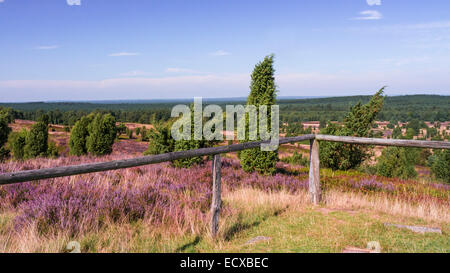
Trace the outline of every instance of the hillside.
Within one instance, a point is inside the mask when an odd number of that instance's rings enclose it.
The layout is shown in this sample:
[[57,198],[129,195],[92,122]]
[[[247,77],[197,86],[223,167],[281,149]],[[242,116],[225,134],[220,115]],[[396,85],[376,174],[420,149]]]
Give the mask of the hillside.
[[[69,241],[79,241],[83,252],[340,252],[349,247],[365,248],[369,241],[379,241],[383,252],[448,252],[450,244],[449,186],[421,180],[404,180],[393,178],[385,178],[354,171],[333,171],[326,169],[321,170],[321,178],[324,191],[324,203],[319,206],[310,206],[307,188],[308,168],[304,166],[278,163],[275,176],[265,176],[254,173],[245,173],[237,160],[231,157],[224,159],[222,169],[223,197],[223,209],[221,214],[218,241],[211,240],[208,231],[211,194],[211,162],[188,169],[175,168],[166,163],[106,172],[45,180],[1,187],[0,195],[0,252],[62,252]],[[105,157],[71,157],[63,156],[57,159],[33,159],[22,162],[11,161],[0,164],[0,172],[5,172],[129,158],[141,153],[146,146],[134,140],[121,140],[115,144],[113,154]],[[386,227],[384,223],[425,226],[442,229],[442,234],[432,233],[422,234],[393,227]]]

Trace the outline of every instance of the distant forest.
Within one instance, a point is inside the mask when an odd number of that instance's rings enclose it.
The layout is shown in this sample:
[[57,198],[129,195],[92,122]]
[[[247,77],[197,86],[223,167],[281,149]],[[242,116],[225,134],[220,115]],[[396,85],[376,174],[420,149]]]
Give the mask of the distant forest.
[[[50,123],[72,126],[81,117],[92,112],[111,113],[120,122],[156,123],[167,121],[170,117],[171,108],[176,104],[189,102],[177,100],[172,102],[135,102],[131,103],[115,102],[94,103],[84,102],[50,102],[14,103],[0,103],[0,107],[9,108],[13,117],[19,119],[36,120],[44,113],[48,114]],[[341,121],[351,106],[359,102],[367,103],[371,96],[348,96],[344,97],[314,98],[310,99],[282,99],[277,101],[280,106],[280,116],[281,122],[321,121]],[[387,96],[382,112],[378,116],[378,120],[384,120],[394,122],[400,121],[405,122],[417,119],[423,121],[450,121],[450,96],[428,95]],[[245,101],[233,100],[228,101],[221,99],[216,101],[209,99],[205,104],[217,104],[223,106],[227,104],[245,104]]]

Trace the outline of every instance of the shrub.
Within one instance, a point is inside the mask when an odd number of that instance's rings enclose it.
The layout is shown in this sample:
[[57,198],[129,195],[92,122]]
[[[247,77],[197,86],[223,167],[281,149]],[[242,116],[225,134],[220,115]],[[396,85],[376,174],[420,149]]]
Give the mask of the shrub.
[[[326,134],[340,136],[348,136],[367,137],[371,136],[370,131],[372,125],[375,120],[377,115],[382,109],[384,99],[383,94],[384,87],[373,96],[367,104],[363,105],[359,103],[350,108],[350,111],[345,118],[343,127],[335,124],[331,123],[325,128],[321,130],[321,134]],[[325,167],[331,168],[334,170],[346,170],[358,167],[369,155],[368,150],[369,148],[365,146],[342,143],[334,142],[321,142],[320,153],[320,162]]]
[[429,157],[432,155],[430,150],[429,149],[411,148],[416,150],[415,154],[414,152],[415,160],[415,164],[418,165],[423,166],[427,166],[427,162]]
[[127,135],[129,139],[133,139],[133,130],[132,129],[128,129],[127,127]]
[[417,177],[417,173],[414,168],[414,160],[408,155],[408,151],[406,148],[394,147],[388,147],[383,150],[382,154],[378,160],[377,167],[377,174],[382,176],[389,177],[398,177],[402,179],[405,179]]
[[436,152],[432,161],[431,166],[431,171],[434,176],[438,179],[442,180],[447,183],[450,183],[450,150],[448,149],[447,149],[443,151],[436,151]]
[[171,152],[174,151],[174,147],[175,143],[171,135],[170,124],[164,125],[159,125],[154,129],[149,130],[151,131],[142,131],[142,136],[144,139],[144,132],[148,138],[149,142],[148,149],[143,154],[149,155],[153,155]]
[[10,140],[10,146],[12,150],[13,155],[16,160],[20,160],[24,159],[25,155],[24,151],[26,143],[27,133],[28,132],[24,129],[23,128],[21,132],[15,133],[12,134]]
[[[276,101],[276,89],[273,64],[274,56],[270,55],[265,57],[263,61],[258,63],[255,67],[251,76],[250,94],[247,100],[247,105],[255,105],[258,109],[260,105],[266,105],[269,112],[267,116],[269,120],[267,121],[270,129],[271,120],[270,106],[274,105]],[[278,151],[263,151],[259,148],[254,149],[244,150],[239,153],[242,168],[247,172],[257,171],[261,173],[274,173],[276,169],[275,166],[278,159]],[[248,123],[246,122],[247,133],[245,142],[249,142],[248,129]],[[257,129],[257,140],[261,140],[259,133],[259,123]]]
[[[214,145],[217,141],[206,141],[202,136],[202,140],[194,140],[194,119],[193,108],[191,105],[191,140],[179,140],[175,141],[172,136],[171,129],[173,123],[171,122],[164,124],[157,125],[155,129],[148,131],[145,130],[141,131],[142,138],[147,137],[149,141],[148,149],[143,154],[150,155],[159,154],[177,151],[182,151],[210,147]],[[194,157],[190,158],[175,160],[171,163],[175,166],[182,168],[188,168],[194,165],[202,163],[205,159],[202,157]]]
[[52,157],[54,158],[58,157],[59,153],[57,146],[54,142],[49,142],[48,147],[46,154],[48,157]]
[[4,162],[3,161],[9,158],[10,154],[10,149],[9,151],[6,147],[2,146],[1,148],[0,146],[0,162]]
[[[196,140],[190,139],[192,140],[183,140],[175,141],[174,150],[175,151],[182,151],[195,149],[204,148],[204,146],[205,148],[204,141]],[[173,165],[177,167],[184,168],[188,168],[194,165],[199,164],[203,162],[203,157],[199,156],[201,157],[193,157],[182,159],[180,159],[173,161]]]
[[149,137],[148,133],[149,134],[147,130],[146,131],[145,127],[143,127],[140,134],[141,134],[141,141],[145,141],[145,142],[149,141]]
[[48,117],[49,116],[45,115],[40,118],[38,122],[33,125],[27,135],[25,148],[24,149],[24,153],[26,158],[32,158],[40,156],[46,156],[48,148]]
[[300,153],[297,153],[297,151],[294,151],[293,155],[289,157],[284,157],[286,158],[281,159],[281,161],[290,164],[292,164],[304,166],[308,166],[309,164],[309,160]]
[[2,113],[1,115],[0,113],[0,161],[2,161],[9,157],[9,151],[5,146],[6,142],[8,141],[8,137],[12,129],[8,126],[9,118],[7,115]]
[[116,124],[115,118],[110,114],[103,115],[97,114],[89,125],[88,127],[89,135],[86,140],[87,151],[94,155],[104,155],[112,153],[112,147],[114,143],[117,134],[116,127],[115,122]]
[[127,128],[124,123],[120,123],[117,127],[117,135],[119,136],[121,134],[126,134],[127,130]]
[[[194,108],[191,104],[191,140],[186,140],[182,139],[180,140],[174,141],[174,145],[173,147],[174,151],[182,151],[196,149],[204,148],[213,146],[213,144],[217,142],[213,141],[206,141],[202,135],[202,140],[195,140],[194,137]],[[175,160],[172,162],[175,167],[188,168],[194,165],[202,163],[204,158],[202,156],[198,157],[194,157],[182,159]],[[168,130],[170,130],[171,125],[168,125]]]
[[72,155],[80,156],[88,153],[87,148],[86,141],[89,134],[89,132],[88,127],[94,116],[90,115],[88,116],[83,117],[78,121],[76,122],[74,126],[70,135],[69,143],[70,153]]
[[8,124],[8,117],[7,117],[4,115],[0,115],[0,146],[1,146],[5,145],[8,140],[8,137],[11,131],[11,129]]

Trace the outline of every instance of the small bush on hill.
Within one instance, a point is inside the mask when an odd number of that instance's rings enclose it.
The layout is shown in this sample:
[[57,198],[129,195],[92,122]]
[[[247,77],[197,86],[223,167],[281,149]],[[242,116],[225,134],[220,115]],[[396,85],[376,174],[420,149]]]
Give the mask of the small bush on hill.
[[[384,102],[383,92],[384,88],[382,88],[373,96],[367,104],[363,105],[359,103],[351,107],[350,111],[347,115],[344,122],[344,126],[337,125],[332,123],[327,127],[321,130],[322,134],[341,136],[371,137],[370,129],[378,114],[381,110]],[[334,170],[346,170],[358,167],[369,155],[367,146],[347,144],[346,143],[330,142],[320,142],[320,162],[325,167],[331,168]]]
[[143,127],[140,133],[141,135],[141,141],[147,142],[148,140],[149,142],[149,134],[147,130],[146,131],[145,127]]
[[297,151],[294,151],[293,155],[288,157],[282,158],[281,161],[290,164],[292,164],[304,166],[309,166],[309,162],[308,158],[303,156],[301,153],[297,153]]
[[[202,136],[202,140],[194,140],[194,107],[192,104],[190,108],[191,110],[191,140],[186,140],[182,139],[180,140],[174,141],[174,145],[173,147],[174,151],[182,151],[196,149],[211,147],[217,142],[215,141],[208,141]],[[187,168],[197,164],[203,163],[205,157],[201,156],[199,157],[194,157],[182,159],[175,160],[171,163],[176,167]],[[170,126],[168,126],[168,127],[170,131]]]
[[447,150],[440,151],[436,151],[433,157],[431,164],[431,171],[432,173],[436,178],[441,180],[447,183],[450,183],[450,149],[445,149]]
[[97,114],[89,125],[88,128],[89,134],[86,139],[87,151],[93,155],[97,155],[97,156],[109,154],[112,152],[112,147],[114,143],[117,134],[116,127],[116,122],[114,117],[110,114],[103,115]]
[[398,177],[402,179],[405,179],[417,177],[417,173],[414,168],[414,158],[411,158],[411,156],[408,156],[408,150],[404,148],[398,147],[388,147],[383,150],[382,154],[378,160],[377,167],[377,174],[382,176],[389,177]]
[[78,120],[75,124],[70,135],[69,143],[70,153],[71,155],[80,156],[88,153],[87,149],[86,140],[89,134],[89,132],[88,128],[93,119],[93,115],[83,116],[79,121]]
[[24,149],[25,158],[32,158],[41,156],[43,157],[47,155],[48,145],[48,115],[43,115],[38,122],[33,125],[27,135],[26,142]]
[[153,155],[171,152],[174,151],[175,142],[171,135],[170,124],[164,125],[157,125],[156,128],[149,131],[142,131],[142,136],[144,139],[144,132],[148,138],[149,142],[148,149],[143,153],[146,155]]
[[58,149],[55,143],[50,141],[48,145],[47,153],[46,153],[48,157],[50,157],[54,158],[58,157],[59,153]]
[[10,146],[12,150],[13,155],[15,160],[20,160],[24,159],[25,155],[24,151],[26,143],[27,133],[28,132],[24,129],[23,129],[19,132],[11,134],[10,141]]
[[8,140],[8,137],[11,131],[11,129],[8,125],[10,118],[7,114],[1,113],[0,114],[0,161],[2,161],[9,157],[9,151],[5,146]]
[[117,136],[118,136],[122,134],[126,134],[127,130],[127,128],[124,123],[120,123],[117,127]]

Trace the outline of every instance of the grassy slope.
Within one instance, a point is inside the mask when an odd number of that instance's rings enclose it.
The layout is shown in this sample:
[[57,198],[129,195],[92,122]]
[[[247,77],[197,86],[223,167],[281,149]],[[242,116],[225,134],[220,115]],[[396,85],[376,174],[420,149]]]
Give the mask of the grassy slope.
[[[227,186],[232,180],[230,175],[240,174],[236,179],[240,181],[251,175],[241,173],[232,167],[223,168],[224,189],[223,197],[225,210],[220,219],[220,232],[218,240],[212,240],[207,233],[208,222],[195,222],[190,230],[174,230],[174,227],[156,226],[143,220],[110,224],[97,233],[89,232],[73,237],[64,234],[52,235],[40,235],[32,226],[23,234],[16,234],[13,222],[17,210],[4,210],[0,212],[0,252],[62,252],[69,241],[79,241],[83,252],[340,252],[347,246],[364,248],[370,240],[380,242],[383,252],[450,252],[450,220],[447,191],[436,191],[417,182],[392,181],[400,185],[408,198],[378,192],[369,194],[347,188],[332,187],[335,183],[339,184],[362,175],[357,172],[330,172],[326,169],[322,170],[323,185],[329,188],[324,192],[325,202],[319,207],[314,207],[309,204],[309,197],[306,191],[302,190],[293,195],[283,191],[273,192],[249,188],[229,190]],[[410,231],[384,226],[385,222],[406,225],[417,225],[442,228],[443,234],[418,234]],[[152,171],[150,166],[142,173],[148,176],[135,176],[135,172],[125,171],[121,176],[124,181],[132,180],[137,183],[154,180],[157,176]],[[60,160],[32,160],[27,163],[48,165],[69,164]],[[162,177],[170,177],[175,180],[174,174],[178,174],[181,170],[163,167]],[[271,240],[249,245],[244,244],[249,240],[258,236],[269,236]],[[116,152],[131,151],[133,142],[122,142],[122,148],[116,146]],[[427,196],[437,196],[445,202],[439,202],[430,197],[420,198],[425,192]],[[95,181],[103,177],[85,175]],[[299,176],[306,176],[307,170],[301,169]],[[18,168],[12,162],[10,168]]]
[[[221,219],[220,234],[218,240],[213,240],[206,234],[169,234],[163,229],[156,229],[152,226],[141,221],[130,224],[112,225],[100,233],[89,233],[77,238],[62,236],[47,238],[38,238],[31,234],[26,237],[27,251],[38,252],[55,252],[63,251],[68,241],[75,239],[81,243],[82,252],[340,252],[347,246],[364,248],[369,241],[378,241],[382,247],[382,252],[450,252],[450,223],[405,216],[388,214],[374,209],[358,207],[351,204],[344,208],[330,204],[314,207],[308,205],[308,195],[304,193],[294,195],[285,193],[265,193],[252,189],[243,189],[233,192],[228,192],[223,198],[235,213]],[[383,226],[385,222],[410,225],[418,225],[441,228],[444,234],[419,234],[406,230]],[[11,215],[1,214],[0,219],[0,230],[8,230],[11,223],[8,219]],[[271,241],[263,241],[250,245],[244,243],[257,236],[271,236]],[[34,247],[29,243],[36,239]]]
[[[240,216],[226,227],[221,239],[217,243],[208,239],[201,240],[197,237],[187,238],[173,251],[192,252],[340,252],[347,246],[353,246],[365,248],[369,241],[379,241],[383,252],[450,252],[450,224],[423,220],[419,218],[414,218],[391,215],[368,209],[357,209],[353,210],[325,207],[298,206],[290,203],[295,200],[276,204],[280,197],[276,195],[266,197],[273,200],[253,206],[248,204],[249,200],[260,198],[263,193],[249,189],[243,194],[233,193],[225,199],[241,211]],[[435,234],[418,234],[410,231],[383,226],[385,222],[413,225],[438,226],[443,229],[443,235]],[[263,241],[250,245],[245,244],[248,240],[258,236],[272,237],[270,241]]]

